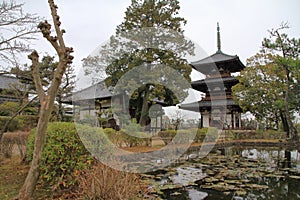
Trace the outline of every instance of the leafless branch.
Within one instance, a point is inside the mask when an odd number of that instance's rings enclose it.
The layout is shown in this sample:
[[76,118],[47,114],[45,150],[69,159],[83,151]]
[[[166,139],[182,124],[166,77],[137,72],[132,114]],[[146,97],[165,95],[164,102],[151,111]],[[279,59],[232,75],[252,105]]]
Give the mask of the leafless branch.
[[35,34],[40,31],[36,28],[38,23],[41,19],[35,14],[24,13],[22,9],[24,4],[15,2],[14,0],[8,1],[4,0],[0,5],[0,57],[2,61],[0,67],[2,71],[4,67],[3,64],[6,63],[6,64],[14,66],[18,64],[18,56],[22,53],[26,52],[31,51],[29,45],[30,41],[35,39]]

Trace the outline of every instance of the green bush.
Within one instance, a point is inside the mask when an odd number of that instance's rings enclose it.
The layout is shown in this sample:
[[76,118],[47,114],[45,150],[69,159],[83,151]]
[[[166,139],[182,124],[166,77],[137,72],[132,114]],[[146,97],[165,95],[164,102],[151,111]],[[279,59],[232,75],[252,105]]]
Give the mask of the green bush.
[[[19,130],[26,131],[30,130],[31,129],[37,125],[38,117],[39,116],[27,115],[20,115],[16,117],[10,122],[10,123],[8,127],[7,131],[11,132]],[[10,118],[11,117],[5,116],[0,116],[0,127],[2,128],[5,124]]]
[[285,139],[286,137],[286,133],[282,131],[272,130],[257,130],[255,131],[248,132],[242,131],[232,131],[232,133],[233,139],[237,140],[246,139]]
[[197,130],[196,138],[195,136],[194,142],[199,142],[199,143],[204,141],[205,140],[207,142],[215,142],[218,137],[218,130],[217,128],[209,127],[210,128],[205,127],[207,128],[202,128]]
[[173,139],[177,133],[177,131],[175,130],[164,130],[166,131],[162,131],[158,132],[158,136],[161,137],[161,138],[165,144],[166,145],[170,143]]
[[117,131],[111,128],[107,128],[103,129],[104,133],[108,137],[110,141],[119,147],[123,147],[121,146],[125,145],[128,147],[139,146],[149,146],[151,143],[151,139],[148,134],[145,133],[141,131],[142,127],[133,120],[133,122],[128,125],[123,126],[121,130]]
[[[121,147],[124,145],[128,146],[126,147],[141,146],[149,146],[151,142],[151,140],[147,134],[146,133],[137,131],[138,132],[130,132],[124,129],[117,131],[111,128],[105,128],[103,130],[108,139],[114,144],[119,147]],[[128,134],[131,133],[132,135]]]
[[272,130],[257,130],[253,135],[255,136],[253,136],[254,138],[252,139],[285,139],[286,137],[286,133],[282,131]]
[[[17,117],[13,119],[10,123],[7,129],[7,131],[11,132],[22,129],[24,122],[23,120]],[[0,127],[2,128],[5,124],[10,118],[11,117],[5,116],[0,116]]]
[[16,118],[22,122],[22,126],[21,129],[24,130],[29,130],[37,126],[38,118],[38,116],[32,115],[20,115],[16,117]]
[[[161,138],[166,145],[170,143],[171,142],[175,144],[179,144],[188,143],[189,141],[189,140],[193,139],[191,133],[192,133],[196,130],[190,129],[186,130],[170,130],[160,131],[158,134],[159,138],[160,136]],[[175,135],[177,137],[174,139]]]
[[11,116],[15,113],[16,113],[20,106],[19,105],[17,102],[5,102],[1,104],[0,105],[0,116]]
[[22,114],[27,115],[38,115],[38,106],[34,107],[27,107],[23,110]]
[[119,147],[121,147],[124,142],[124,134],[123,136],[122,131],[117,131],[114,129],[110,128],[107,128],[103,129],[103,130],[108,139],[114,144]]
[[151,142],[150,136],[143,132],[130,132],[126,130],[121,130],[120,129],[119,134],[121,134],[122,141],[124,142],[127,147],[140,146],[149,146]]
[[[75,178],[81,170],[85,170],[91,166],[92,158],[89,153],[86,149],[81,140],[76,130],[74,123],[58,122],[54,123],[49,123],[47,130],[47,138],[40,165],[40,180],[45,184],[52,186],[53,189],[61,189],[72,188],[78,184]],[[28,162],[32,160],[35,136],[36,134],[36,129],[33,129],[30,134],[27,145],[27,156]],[[85,126],[80,126],[79,129],[87,134],[87,139],[90,135],[94,135],[97,131],[96,128]]]

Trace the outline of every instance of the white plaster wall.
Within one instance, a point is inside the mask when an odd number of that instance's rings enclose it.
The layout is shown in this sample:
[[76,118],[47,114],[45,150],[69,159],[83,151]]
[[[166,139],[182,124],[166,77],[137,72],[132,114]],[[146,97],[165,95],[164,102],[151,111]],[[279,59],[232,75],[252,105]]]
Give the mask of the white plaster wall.
[[202,115],[203,119],[203,127],[209,127],[209,114],[204,114]]

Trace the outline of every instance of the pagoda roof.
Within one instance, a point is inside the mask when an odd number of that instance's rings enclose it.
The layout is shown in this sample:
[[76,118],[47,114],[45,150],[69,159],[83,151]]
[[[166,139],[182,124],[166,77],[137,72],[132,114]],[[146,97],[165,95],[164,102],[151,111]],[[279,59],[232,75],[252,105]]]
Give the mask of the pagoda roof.
[[223,100],[225,99],[219,99],[221,100],[208,101],[201,101],[184,104],[179,105],[179,108],[185,110],[193,111],[198,112],[202,109],[204,108],[208,108],[222,106],[238,106],[238,104],[233,101],[235,100],[232,99]]
[[196,70],[204,74],[209,74],[215,70],[216,70],[216,66],[219,71],[222,67],[223,70],[227,70],[232,73],[233,72],[238,72],[245,68],[244,64],[242,63],[237,55],[229,55],[224,53],[220,50],[219,50],[214,54],[198,61],[193,62],[192,61],[190,65]]
[[231,77],[215,78],[210,78],[194,81],[191,84],[192,88],[199,91],[207,91],[209,85],[218,85],[222,84],[221,86],[225,85],[229,83],[233,83],[231,84],[233,85],[239,82],[238,81],[236,78],[237,77],[229,76]]

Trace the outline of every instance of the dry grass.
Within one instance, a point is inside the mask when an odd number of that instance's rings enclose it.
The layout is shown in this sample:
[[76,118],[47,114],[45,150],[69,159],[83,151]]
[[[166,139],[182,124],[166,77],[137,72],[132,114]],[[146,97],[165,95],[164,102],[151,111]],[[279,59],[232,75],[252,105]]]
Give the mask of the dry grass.
[[83,174],[79,176],[81,184],[79,186],[80,190],[78,192],[78,197],[86,199],[95,199],[115,200],[138,199],[142,199],[142,196],[144,189],[140,180],[140,177],[136,174],[129,173],[118,171],[100,163],[97,163],[92,169],[87,171]]
[[2,158],[0,162],[0,199],[2,200],[11,199],[17,196],[20,189],[26,177],[29,167],[28,165],[24,165],[20,164],[21,160],[19,156],[14,156],[10,158]]
[[4,157],[9,158],[16,154],[20,155],[22,160],[25,159],[26,153],[26,144],[29,134],[29,132],[25,132],[19,131],[17,132],[8,132],[3,135],[0,145],[0,153],[4,155]]

